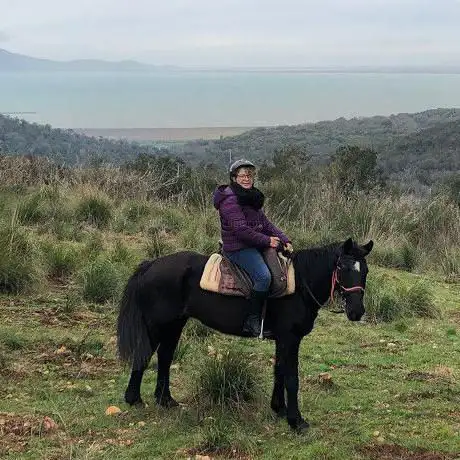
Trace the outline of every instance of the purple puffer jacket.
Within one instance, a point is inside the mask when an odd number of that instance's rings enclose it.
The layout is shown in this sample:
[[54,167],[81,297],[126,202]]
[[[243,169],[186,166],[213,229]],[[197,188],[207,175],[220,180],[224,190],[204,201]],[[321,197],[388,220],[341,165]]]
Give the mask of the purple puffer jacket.
[[257,210],[249,206],[240,206],[237,200],[237,196],[233,191],[230,186],[222,185],[217,188],[214,193],[214,207],[219,210],[221,225],[221,232],[223,244],[223,250],[226,252],[233,252],[250,247],[254,247],[262,249],[270,247],[270,236],[276,236],[285,244],[290,241],[284,233],[270,222],[264,213],[262,209]]

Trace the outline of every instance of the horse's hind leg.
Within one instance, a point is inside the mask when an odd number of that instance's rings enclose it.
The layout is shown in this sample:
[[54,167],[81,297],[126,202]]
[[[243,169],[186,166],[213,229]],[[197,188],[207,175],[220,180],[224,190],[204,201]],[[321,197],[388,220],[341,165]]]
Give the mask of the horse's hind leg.
[[279,342],[280,341],[276,341],[276,359],[274,367],[274,384],[272,396],[271,401],[271,407],[274,412],[280,417],[286,416],[285,389],[285,385],[283,369],[282,365],[281,346]]
[[172,362],[176,348],[180,338],[186,319],[181,319],[173,322],[163,328],[162,328],[160,345],[158,349],[158,370],[157,383],[155,393],[156,402],[163,407],[171,407],[178,406],[178,404],[172,397],[170,391],[170,366]]
[[151,340],[151,345],[152,351],[150,355],[141,359],[135,356],[133,362],[131,374],[129,382],[125,392],[125,400],[128,404],[133,405],[143,405],[142,399],[140,395],[140,389],[143,376],[144,373],[154,352],[155,352],[158,347],[158,341],[152,342]]

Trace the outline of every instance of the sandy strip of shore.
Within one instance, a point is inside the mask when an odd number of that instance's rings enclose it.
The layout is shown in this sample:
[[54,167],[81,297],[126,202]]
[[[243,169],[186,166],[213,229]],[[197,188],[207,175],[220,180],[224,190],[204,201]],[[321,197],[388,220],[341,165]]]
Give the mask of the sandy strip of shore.
[[116,129],[99,129],[95,128],[81,129],[75,129],[75,131],[91,136],[99,136],[116,139],[123,139],[135,141],[185,141],[197,139],[218,139],[222,137],[237,135],[254,128],[246,127],[201,127],[197,128],[138,128]]

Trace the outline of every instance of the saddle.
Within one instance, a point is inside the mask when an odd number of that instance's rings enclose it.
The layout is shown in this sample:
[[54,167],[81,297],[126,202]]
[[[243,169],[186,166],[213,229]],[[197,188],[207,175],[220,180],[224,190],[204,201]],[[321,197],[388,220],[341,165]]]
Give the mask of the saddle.
[[[249,298],[252,288],[252,282],[248,274],[227,258],[221,253],[214,253],[209,258],[205,266],[200,282],[200,287],[205,290],[231,296],[240,296]],[[295,275],[292,260],[287,258],[283,255],[272,248],[268,248],[262,254],[265,261],[272,275],[272,280],[269,291],[269,298],[276,298],[295,293]]]

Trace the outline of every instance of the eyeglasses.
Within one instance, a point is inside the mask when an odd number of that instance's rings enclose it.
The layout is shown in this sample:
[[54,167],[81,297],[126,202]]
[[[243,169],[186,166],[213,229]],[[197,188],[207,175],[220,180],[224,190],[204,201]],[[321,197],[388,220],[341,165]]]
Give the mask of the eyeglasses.
[[255,176],[255,174],[239,174],[235,177],[242,179],[253,179]]

